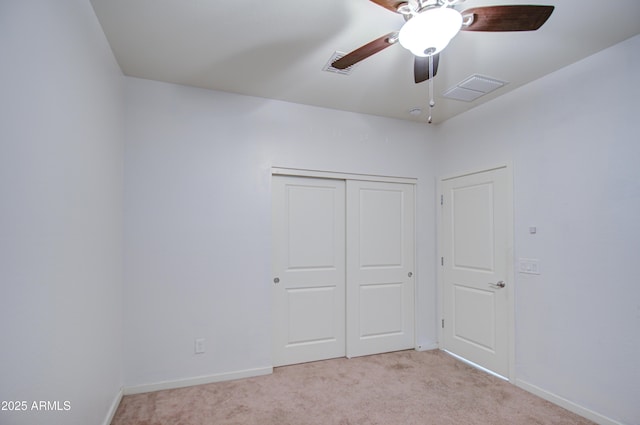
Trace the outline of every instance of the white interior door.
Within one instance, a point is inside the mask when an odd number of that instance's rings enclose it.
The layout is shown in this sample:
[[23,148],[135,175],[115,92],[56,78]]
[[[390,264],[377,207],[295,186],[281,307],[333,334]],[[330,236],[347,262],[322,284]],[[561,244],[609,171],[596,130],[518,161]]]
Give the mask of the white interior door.
[[509,181],[506,167],[450,179],[442,181],[442,214],[441,218],[443,295],[443,348],[505,377],[509,376],[509,304],[511,289],[509,279],[511,275],[509,258],[511,246],[512,206]]
[[386,183],[366,181],[347,181],[347,356],[351,357],[414,348],[414,186],[410,184]]
[[274,344],[273,355],[274,366],[298,363],[345,356],[345,181],[338,180],[277,176],[272,177],[273,260],[274,280],[273,284]]

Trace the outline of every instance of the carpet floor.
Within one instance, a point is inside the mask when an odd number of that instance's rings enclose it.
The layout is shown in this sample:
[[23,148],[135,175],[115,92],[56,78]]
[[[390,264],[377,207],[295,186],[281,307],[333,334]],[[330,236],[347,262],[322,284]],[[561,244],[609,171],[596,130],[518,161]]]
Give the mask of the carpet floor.
[[411,350],[349,359],[343,358],[275,368],[272,375],[127,396],[123,398],[111,425],[211,425],[215,424],[262,425],[343,425],[377,424],[392,425],[431,424],[438,425],[485,424],[586,425],[592,422],[497,378],[469,366],[438,350],[419,352]]

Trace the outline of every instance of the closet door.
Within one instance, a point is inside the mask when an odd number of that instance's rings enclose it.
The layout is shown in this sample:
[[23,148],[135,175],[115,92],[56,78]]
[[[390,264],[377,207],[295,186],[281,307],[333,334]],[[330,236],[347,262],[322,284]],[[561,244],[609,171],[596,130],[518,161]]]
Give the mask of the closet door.
[[351,357],[414,348],[414,186],[410,184],[388,183],[365,181],[347,181],[347,356]]
[[277,366],[345,356],[345,181],[338,180],[279,176],[273,176],[272,182],[273,276],[273,300],[274,330],[273,365]]

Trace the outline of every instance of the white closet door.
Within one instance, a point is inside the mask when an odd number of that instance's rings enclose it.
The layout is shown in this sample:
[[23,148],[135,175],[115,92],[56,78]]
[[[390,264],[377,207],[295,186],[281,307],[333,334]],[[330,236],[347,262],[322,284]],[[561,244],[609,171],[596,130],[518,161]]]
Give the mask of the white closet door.
[[273,360],[274,366],[298,363],[345,356],[345,181],[336,180],[278,176],[272,176],[273,276],[274,339]]
[[410,184],[386,183],[366,181],[347,181],[347,356],[351,357],[414,348],[414,186]]

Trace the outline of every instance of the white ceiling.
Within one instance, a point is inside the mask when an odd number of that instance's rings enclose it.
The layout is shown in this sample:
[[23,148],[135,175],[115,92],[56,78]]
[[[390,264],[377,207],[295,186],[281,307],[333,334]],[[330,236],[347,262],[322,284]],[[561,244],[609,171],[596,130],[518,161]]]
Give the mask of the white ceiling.
[[[343,0],[235,2],[216,0],[92,0],[93,7],[125,75],[323,107],[410,120],[426,121],[428,100],[428,83],[414,84],[412,54],[397,44],[359,63],[348,76],[322,71],[334,51],[349,52],[372,40],[402,27],[403,18],[367,0]],[[640,33],[640,0],[599,1],[589,0],[466,0],[457,9],[500,4],[534,4],[555,5],[555,11],[539,31],[507,33],[460,32],[441,54],[438,73],[434,80],[436,103],[433,113],[434,123],[438,123],[630,37]],[[508,81],[507,85],[471,103],[440,98],[440,94],[472,74],[478,74]],[[597,75],[590,75],[594,84],[594,104],[598,102]],[[420,106],[424,111],[420,116],[411,116],[407,111]],[[602,73],[617,65],[613,63],[602,67]]]

